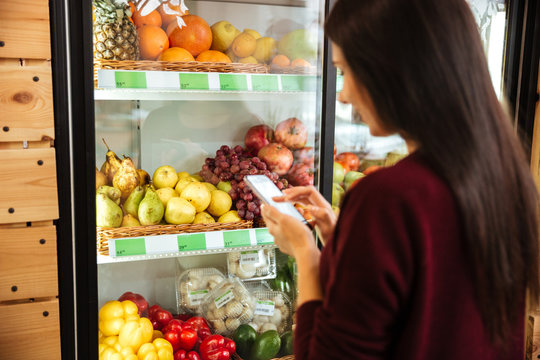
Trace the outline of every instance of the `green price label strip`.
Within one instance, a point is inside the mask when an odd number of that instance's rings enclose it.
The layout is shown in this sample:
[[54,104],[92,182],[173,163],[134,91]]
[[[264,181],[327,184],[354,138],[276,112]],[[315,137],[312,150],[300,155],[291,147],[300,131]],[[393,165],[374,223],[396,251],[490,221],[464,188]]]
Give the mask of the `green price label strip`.
[[269,234],[268,229],[266,228],[256,228],[255,231],[257,242],[258,245],[268,244],[272,244],[274,243],[273,236]]
[[116,88],[147,88],[146,76],[146,72],[120,72],[116,71],[115,74],[115,80]]
[[142,255],[146,254],[146,247],[144,238],[131,238],[127,239],[115,239],[115,252],[116,256],[129,256]]
[[249,231],[233,231],[229,232],[224,232],[223,237],[225,248],[238,247],[247,246],[251,246],[250,236],[249,235]]
[[223,74],[219,73],[220,87],[221,90],[232,91],[248,91],[247,77],[246,75],[236,74]]
[[208,74],[181,73],[179,74],[180,80],[180,88],[183,90],[209,90],[209,83]]
[[251,75],[252,87],[252,91],[279,91],[278,77],[274,75]]
[[317,76],[303,76],[285,75],[281,75],[282,87],[282,91],[315,91],[317,84]]
[[194,234],[186,234],[178,236],[178,251],[185,251],[206,250],[206,238],[204,233],[196,233]]

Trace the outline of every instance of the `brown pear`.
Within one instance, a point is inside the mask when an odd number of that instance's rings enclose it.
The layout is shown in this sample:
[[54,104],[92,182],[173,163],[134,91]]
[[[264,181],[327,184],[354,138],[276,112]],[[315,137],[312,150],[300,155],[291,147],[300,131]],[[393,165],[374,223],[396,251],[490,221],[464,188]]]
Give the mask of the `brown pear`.
[[150,183],[151,178],[150,177],[150,176],[145,170],[141,169],[137,169],[140,179],[140,185],[143,186]]
[[108,180],[106,175],[97,169],[97,166],[96,168],[96,189],[103,185],[108,185]]
[[106,160],[104,164],[102,165],[101,170],[107,177],[109,183],[112,183],[114,177],[116,173],[120,168],[122,164],[122,162],[118,156],[110,149],[104,139],[102,137],[102,140],[107,147]]
[[116,172],[113,178],[113,186],[121,191],[121,199],[122,203],[126,200],[132,191],[140,184],[140,180],[139,175],[135,166],[130,158],[124,156],[124,160],[123,158],[120,169]]

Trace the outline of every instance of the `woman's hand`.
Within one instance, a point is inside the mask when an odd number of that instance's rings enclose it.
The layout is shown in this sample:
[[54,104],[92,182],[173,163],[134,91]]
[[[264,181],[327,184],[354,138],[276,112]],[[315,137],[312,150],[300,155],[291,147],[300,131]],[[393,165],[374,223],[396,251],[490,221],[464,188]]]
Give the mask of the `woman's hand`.
[[311,186],[299,186],[283,190],[284,196],[272,198],[275,202],[288,202],[297,203],[303,206],[305,206],[313,218],[311,225],[316,226],[318,233],[322,240],[323,244],[332,237],[337,220],[337,218],[331,206],[315,187]]
[[283,253],[290,255],[296,258],[299,255],[307,252],[311,253],[317,250],[313,235],[310,229],[300,221],[289,215],[283,214],[273,207],[268,205],[263,205],[261,211],[262,216],[270,233],[274,238],[275,243]]

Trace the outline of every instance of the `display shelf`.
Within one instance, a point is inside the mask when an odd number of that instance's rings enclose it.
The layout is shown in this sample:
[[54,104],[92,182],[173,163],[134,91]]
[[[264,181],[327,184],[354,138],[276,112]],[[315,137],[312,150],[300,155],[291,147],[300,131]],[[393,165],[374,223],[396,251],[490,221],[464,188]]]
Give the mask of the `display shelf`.
[[267,228],[231,230],[209,232],[176,234],[160,235],[131,238],[109,239],[109,256],[99,255],[97,259],[99,264],[122,261],[137,261],[161,258],[209,254],[227,252],[234,250],[248,250],[263,247],[275,247],[273,238],[269,233]]
[[276,5],[281,6],[304,7],[308,7],[310,1],[306,0],[196,0],[199,1],[210,1],[214,2],[235,3],[251,4],[264,5]]
[[317,88],[317,75],[291,74],[252,74],[230,73],[201,73],[166,71],[149,71],[107,70],[101,69],[97,71],[98,76],[95,100],[122,100],[130,94],[134,96],[155,99],[165,96],[171,98],[178,99],[178,97],[196,97],[219,94],[220,98],[225,97],[229,94],[234,98],[238,99],[239,94],[247,94],[266,98],[267,94],[314,93]]

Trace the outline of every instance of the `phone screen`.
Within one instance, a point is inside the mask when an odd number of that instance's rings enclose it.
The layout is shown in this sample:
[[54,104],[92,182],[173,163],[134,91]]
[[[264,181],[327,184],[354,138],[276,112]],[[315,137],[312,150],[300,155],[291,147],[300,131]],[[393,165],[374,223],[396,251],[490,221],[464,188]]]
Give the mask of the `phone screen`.
[[284,195],[279,189],[269,178],[264,175],[249,175],[244,178],[246,183],[251,189],[263,202],[276,208],[282,213],[292,216],[306,224],[308,224],[304,217],[300,213],[290,202],[276,202],[271,199],[274,197]]

